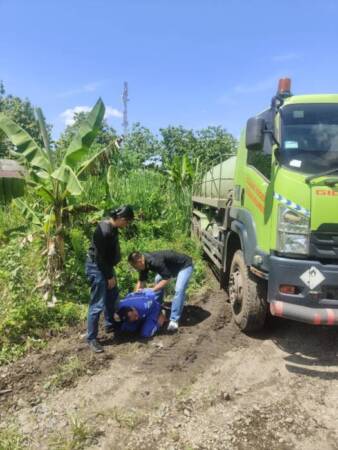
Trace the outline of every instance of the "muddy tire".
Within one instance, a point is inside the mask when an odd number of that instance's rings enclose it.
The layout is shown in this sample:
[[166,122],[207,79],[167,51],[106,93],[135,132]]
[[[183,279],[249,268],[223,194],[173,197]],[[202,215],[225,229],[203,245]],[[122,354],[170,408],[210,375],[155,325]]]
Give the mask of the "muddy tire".
[[249,270],[244,260],[243,253],[241,250],[237,250],[233,257],[230,270],[229,281],[229,294],[230,302],[235,323],[242,331],[247,332],[257,331],[263,328],[267,314],[266,283],[253,275]]

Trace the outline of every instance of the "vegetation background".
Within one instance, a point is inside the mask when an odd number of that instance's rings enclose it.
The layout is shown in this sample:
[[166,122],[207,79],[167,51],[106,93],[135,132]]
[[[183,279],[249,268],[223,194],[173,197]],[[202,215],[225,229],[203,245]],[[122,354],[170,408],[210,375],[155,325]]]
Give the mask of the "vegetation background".
[[[21,356],[29,349],[44,346],[50,336],[85,319],[89,296],[89,291],[84,272],[86,253],[95,225],[111,209],[121,204],[132,204],[136,212],[136,219],[132,226],[121,232],[122,254],[123,258],[117,269],[121,297],[133,288],[136,278],[126,262],[126,256],[134,249],[152,251],[169,247],[192,255],[196,268],[190,291],[196,290],[203,284],[204,272],[199,246],[190,238],[191,189],[194,179],[220,160],[225,158],[236,150],[236,140],[223,128],[214,126],[195,131],[178,126],[168,126],[155,134],[139,123],[134,124],[121,145],[116,145],[118,137],[115,130],[102,119],[88,153],[93,160],[81,181],[81,193],[67,203],[67,218],[62,231],[64,259],[61,269],[52,281],[52,298],[46,294],[44,276],[48,260],[46,242],[50,237],[52,220],[48,200],[35,188],[27,186],[24,198],[0,206],[0,364],[5,364]],[[4,85],[0,82],[0,112],[19,125],[32,136],[38,145],[44,145],[44,140],[36,113],[29,100],[6,94]],[[88,113],[79,113],[73,126],[68,126],[58,140],[53,142],[51,136],[52,126],[47,124],[45,128],[54,162],[62,161],[66,149],[87,117]],[[0,158],[15,158],[16,148],[0,129]]]

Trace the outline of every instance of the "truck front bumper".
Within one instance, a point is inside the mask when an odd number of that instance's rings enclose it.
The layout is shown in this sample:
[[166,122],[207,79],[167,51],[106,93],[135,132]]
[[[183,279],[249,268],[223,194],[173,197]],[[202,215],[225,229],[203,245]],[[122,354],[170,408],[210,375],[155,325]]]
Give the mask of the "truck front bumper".
[[[317,325],[338,325],[338,265],[332,264],[323,264],[317,261],[307,260],[300,260],[271,256],[268,289],[268,300],[272,315]],[[281,292],[281,286],[296,286],[296,294],[288,294]]]

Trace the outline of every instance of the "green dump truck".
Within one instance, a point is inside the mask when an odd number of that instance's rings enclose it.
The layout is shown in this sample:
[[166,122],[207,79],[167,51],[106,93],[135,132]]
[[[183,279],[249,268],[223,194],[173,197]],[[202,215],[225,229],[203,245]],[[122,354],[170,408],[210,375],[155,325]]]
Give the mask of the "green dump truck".
[[277,94],[273,97],[269,108],[256,116],[249,119],[241,136],[237,155],[232,157],[212,168],[194,185],[193,200],[192,232],[200,239],[204,250],[219,273],[222,286],[228,290],[234,321],[244,331],[254,331],[263,327],[269,308],[272,315],[318,325],[338,325],[338,95],[291,95],[291,81],[287,78],[279,81]]

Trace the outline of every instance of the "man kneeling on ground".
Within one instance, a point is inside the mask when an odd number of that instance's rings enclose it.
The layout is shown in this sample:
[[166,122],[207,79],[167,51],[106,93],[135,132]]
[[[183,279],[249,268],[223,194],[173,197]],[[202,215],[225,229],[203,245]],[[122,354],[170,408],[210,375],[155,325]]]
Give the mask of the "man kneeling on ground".
[[145,290],[143,291],[130,294],[125,297],[125,299],[121,300],[118,306],[117,313],[121,321],[118,330],[121,332],[126,332],[133,333],[138,332],[141,338],[150,338],[159,330],[164,323],[166,319],[161,310],[161,306],[156,299],[155,293],[150,290]]
[[140,273],[138,282],[136,288],[137,291],[145,287],[149,271],[156,273],[155,284],[152,289],[155,293],[158,301],[161,303],[163,300],[165,286],[170,282],[172,278],[176,278],[175,294],[172,303],[170,319],[168,331],[178,331],[178,323],[181,316],[186,296],[186,292],[193,270],[193,265],[191,257],[183,254],[168,250],[158,251],[159,252],[147,253],[134,252],[129,255],[128,260],[131,265]]

